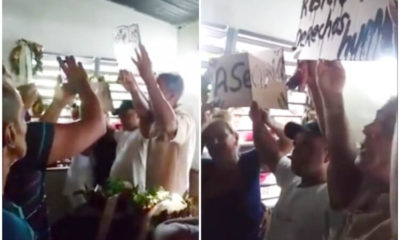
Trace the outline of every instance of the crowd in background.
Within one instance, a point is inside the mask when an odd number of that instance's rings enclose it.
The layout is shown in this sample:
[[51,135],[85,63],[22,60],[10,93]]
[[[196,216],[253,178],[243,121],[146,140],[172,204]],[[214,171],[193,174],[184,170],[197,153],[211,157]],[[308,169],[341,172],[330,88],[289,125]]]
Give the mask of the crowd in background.
[[[350,129],[344,102],[343,91],[346,81],[346,72],[339,61],[324,61],[299,61],[296,72],[297,82],[306,84],[317,115],[317,119],[301,124],[290,122],[283,127],[270,116],[268,109],[261,109],[256,102],[251,103],[249,115],[253,124],[254,149],[247,152],[239,152],[239,137],[231,123],[229,113],[224,110],[212,109],[211,117],[203,117],[202,138],[202,145],[207,148],[209,156],[203,153],[202,164],[202,237],[207,240],[218,239],[257,239],[278,240],[304,239],[311,240],[334,239],[352,240],[397,239],[397,150],[397,97],[393,97],[377,111],[375,119],[363,128],[365,138],[359,149]],[[260,199],[259,173],[261,169],[273,172],[281,191],[278,201],[271,214],[265,208]]]
[[[47,166],[54,166],[60,159],[73,158],[68,173],[65,189],[58,189],[70,197],[71,203],[75,207],[83,204],[85,200],[75,196],[74,192],[83,188],[93,188],[97,185],[103,186],[109,177],[125,181],[136,187],[141,191],[161,187],[167,191],[181,195],[189,191],[189,173],[195,150],[196,136],[195,123],[192,117],[182,109],[178,103],[184,91],[183,79],[177,73],[162,73],[157,76],[153,73],[150,60],[143,45],[134,62],[147,88],[148,97],[142,92],[131,70],[121,70],[117,79],[131,95],[132,100],[123,101],[121,105],[113,114],[118,115],[121,121],[123,130],[118,132],[109,124],[108,116],[89,84],[87,73],[80,62],[76,62],[74,57],[58,58],[58,62],[67,79],[67,83],[58,88],[51,103],[39,120],[26,123],[27,118],[27,110],[31,108],[38,93],[30,87],[16,89],[12,84],[13,80],[11,75],[3,79],[3,230],[3,239],[52,239],[52,233],[48,218],[48,212],[44,187]],[[77,94],[81,102],[80,111],[74,122],[65,124],[56,123],[65,105],[71,104]],[[177,232],[173,226],[180,224],[169,221],[168,227],[162,226],[157,232],[157,239],[166,239]],[[190,220],[193,224],[193,231],[189,233],[190,237],[196,237],[198,233],[196,219]],[[6,76],[4,66],[2,76]],[[30,97],[21,99],[21,95]]]

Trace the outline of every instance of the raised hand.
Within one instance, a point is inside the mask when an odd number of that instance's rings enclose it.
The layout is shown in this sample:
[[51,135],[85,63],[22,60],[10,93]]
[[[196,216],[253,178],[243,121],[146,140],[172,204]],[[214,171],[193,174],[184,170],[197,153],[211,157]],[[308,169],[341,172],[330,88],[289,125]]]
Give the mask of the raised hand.
[[265,123],[265,115],[266,115],[259,107],[257,102],[253,101],[251,105],[249,114],[251,119],[253,122],[253,124],[261,124]]
[[269,127],[275,127],[277,124],[274,119],[270,116],[269,111],[269,109],[262,109],[259,107],[257,102],[253,101],[250,110],[250,118],[252,119],[253,123],[261,124],[265,124]]
[[137,83],[136,80],[131,72],[129,72],[126,70],[120,70],[119,73],[117,82],[121,84],[128,92],[130,92],[134,90]]
[[145,48],[142,44],[139,44],[140,52],[140,53],[136,50],[135,49],[136,52],[137,60],[133,59],[132,60],[137,67],[140,74],[145,81],[153,77],[152,66],[151,61]]
[[86,72],[84,68],[83,67],[81,62],[76,63],[75,58],[72,56],[67,56],[64,61],[59,57],[57,57],[60,66],[64,72],[67,77],[68,82],[75,93],[76,92],[80,92],[82,88],[88,86],[88,77]]
[[250,110],[250,116],[253,122],[253,130],[254,144],[256,148],[261,155],[262,163],[267,165],[272,171],[276,171],[275,170],[276,165],[280,158],[281,154],[280,148],[277,140],[273,136],[270,130],[266,125],[266,120],[268,117],[266,112],[259,108],[258,104],[253,101]]
[[61,85],[63,86],[56,86],[54,96],[54,101],[56,101],[62,105],[64,106],[73,102],[73,100],[76,94],[69,83],[65,84]]
[[340,61],[328,61],[322,60],[318,62],[317,69],[317,84],[322,93],[324,97],[332,95],[342,94],[344,89],[345,81],[345,72],[343,67]]
[[307,85],[310,86],[310,85],[317,86],[316,79],[316,73],[317,61],[313,60],[303,60],[302,63],[301,70],[302,68],[302,77],[304,78]]

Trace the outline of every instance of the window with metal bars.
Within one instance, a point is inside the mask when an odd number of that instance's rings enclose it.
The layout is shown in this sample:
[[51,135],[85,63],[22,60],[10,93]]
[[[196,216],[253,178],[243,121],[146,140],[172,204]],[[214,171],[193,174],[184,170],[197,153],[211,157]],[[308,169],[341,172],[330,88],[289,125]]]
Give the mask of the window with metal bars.
[[[81,62],[88,75],[89,78],[93,76],[103,76],[106,82],[108,83],[110,90],[114,108],[118,108],[123,100],[130,100],[131,98],[130,94],[123,88],[123,86],[116,82],[118,75],[118,68],[116,59],[75,56],[76,60]],[[66,57],[62,54],[52,53],[47,52],[43,54],[43,71],[38,73],[29,81],[35,83],[35,84],[42,99],[44,104],[50,104],[53,98],[58,76],[62,74],[62,71],[56,59],[57,56]],[[71,109],[68,105],[65,109],[63,109],[59,118],[59,122],[68,122],[72,121],[71,114]],[[147,90],[144,85],[143,81],[138,74],[136,69],[133,69],[133,73],[142,91],[147,95]],[[117,117],[109,113],[111,122],[118,122]],[[75,102],[80,106],[80,101],[78,98]]]
[[[210,60],[216,58],[223,56],[225,54],[245,52],[251,53],[270,49],[283,48],[284,52],[285,67],[286,77],[288,78],[294,73],[296,66],[296,62],[293,49],[294,43],[280,39],[259,34],[240,29],[233,29],[228,26],[218,25],[207,23],[201,23],[200,28],[201,47],[200,50],[202,73],[204,74],[207,70]],[[271,109],[270,113],[276,121],[282,124],[292,121],[300,123],[305,116],[307,104],[307,96],[304,92],[289,91],[288,96],[289,110],[275,109]],[[239,132],[241,149],[248,149],[253,147],[253,142],[246,136],[251,135],[252,129],[252,123],[249,117],[249,107],[237,108],[232,110],[234,122],[233,122],[235,130]],[[260,175],[261,193],[262,201],[268,207],[273,207],[276,203],[280,193],[280,189],[273,174],[263,171]]]

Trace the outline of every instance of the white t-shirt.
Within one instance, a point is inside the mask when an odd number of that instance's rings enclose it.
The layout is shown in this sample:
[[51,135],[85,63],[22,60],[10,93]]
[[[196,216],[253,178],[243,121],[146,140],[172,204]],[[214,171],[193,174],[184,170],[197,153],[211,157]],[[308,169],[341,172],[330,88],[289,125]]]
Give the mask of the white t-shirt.
[[196,147],[196,128],[195,123],[191,115],[179,108],[175,110],[177,125],[177,131],[175,137],[170,140],[166,133],[161,130],[156,124],[152,125],[150,133],[152,137],[149,143],[149,148],[147,166],[147,188],[153,188],[161,186],[168,191],[180,194],[182,194],[189,189],[189,174]]
[[140,190],[144,190],[146,186],[146,168],[147,148],[148,140],[142,137],[139,129],[132,131],[123,131],[115,132],[114,136],[117,142],[116,158],[111,168],[110,177],[130,182],[135,186],[138,186]]
[[335,239],[343,227],[345,220],[344,215],[331,210],[327,188],[327,184],[321,184],[310,187],[299,188],[298,186],[301,182],[301,178],[295,175],[291,169],[291,162],[286,156],[279,161],[275,173],[278,185],[281,187],[281,194],[277,203],[272,211],[271,224],[267,236],[267,240],[322,240]]

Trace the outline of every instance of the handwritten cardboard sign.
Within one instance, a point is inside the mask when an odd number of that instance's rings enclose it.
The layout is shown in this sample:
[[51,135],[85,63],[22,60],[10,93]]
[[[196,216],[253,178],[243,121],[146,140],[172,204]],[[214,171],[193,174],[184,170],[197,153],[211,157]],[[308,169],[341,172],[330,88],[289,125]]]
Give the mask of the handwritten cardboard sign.
[[300,17],[300,25],[297,35],[296,45],[299,51],[299,59],[304,59],[313,60],[317,59],[336,60],[375,60],[387,56],[395,56],[397,51],[395,45],[395,29],[392,19],[393,8],[390,2],[394,0],[303,0]]
[[139,50],[140,39],[139,24],[132,24],[128,26],[117,26],[114,37],[114,50],[118,65],[118,68],[121,69],[131,70],[135,67],[131,58],[136,59],[136,55],[135,50]]
[[286,85],[283,81],[285,75],[284,73],[283,50],[268,50],[253,55],[248,53],[243,53],[226,56],[220,58],[215,62],[212,84],[212,97],[214,104],[222,108],[235,107],[246,107],[250,106],[252,100],[257,101],[262,108],[277,108],[288,109]]
[[214,73],[212,83],[212,99],[216,105],[224,108],[231,107],[238,107],[249,106],[249,102],[251,99],[251,87],[249,67],[249,58],[247,53],[238,54],[229,56],[224,56],[218,59],[215,65]]

